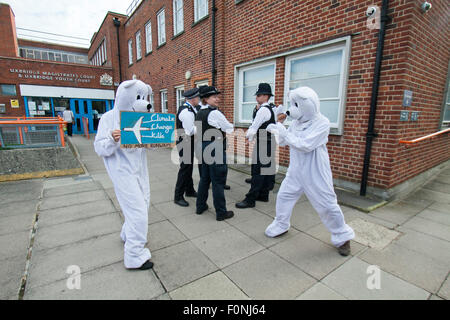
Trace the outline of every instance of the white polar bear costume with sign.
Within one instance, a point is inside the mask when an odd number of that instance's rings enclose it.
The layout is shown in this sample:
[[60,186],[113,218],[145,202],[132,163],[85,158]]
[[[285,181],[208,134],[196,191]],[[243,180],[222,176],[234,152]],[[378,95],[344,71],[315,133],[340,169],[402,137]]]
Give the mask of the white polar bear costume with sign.
[[124,242],[124,263],[126,268],[133,269],[139,268],[151,258],[151,253],[145,246],[147,242],[148,222],[148,214],[150,203],[150,189],[147,162],[147,149],[143,148],[122,149],[119,142],[115,142],[112,136],[112,131],[120,129],[120,111],[126,111],[147,112],[149,105],[148,98],[152,92],[151,87],[138,80],[130,80],[122,83],[117,90],[114,109],[102,115],[94,144],[96,153],[104,159],[105,166],[114,186],[114,189],[125,219],[121,233],[121,237]]
[[267,130],[275,134],[281,146],[290,146],[290,162],[286,177],[283,182],[278,193],[276,205],[276,217],[273,222],[266,230],[266,235],[270,237],[276,237],[288,231],[290,227],[290,220],[294,206],[302,195],[304,193],[331,234],[331,241],[334,246],[339,247],[355,237],[353,229],[345,223],[343,214],[338,204],[333,185],[333,181],[328,152],[326,147],[330,130],[329,120],[320,113],[320,101],[316,93],[310,87],[301,87],[290,92],[289,97],[291,105],[289,113],[293,120],[288,130],[282,123],[269,125]]

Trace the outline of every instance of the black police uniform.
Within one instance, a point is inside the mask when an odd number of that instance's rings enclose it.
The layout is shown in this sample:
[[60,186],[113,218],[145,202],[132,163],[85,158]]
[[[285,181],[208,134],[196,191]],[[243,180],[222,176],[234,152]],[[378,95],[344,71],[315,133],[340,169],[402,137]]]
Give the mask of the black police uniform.
[[[175,203],[183,199],[184,194],[189,197],[196,197],[197,195],[193,185],[193,178],[192,180],[194,157],[194,135],[188,136],[181,133],[177,141],[177,146],[180,158],[180,167],[176,184],[175,191]],[[176,125],[179,132],[182,132],[183,126],[182,121],[178,118],[181,112],[186,109],[191,112],[195,115],[194,107],[188,103],[184,103],[179,109],[176,118]]]

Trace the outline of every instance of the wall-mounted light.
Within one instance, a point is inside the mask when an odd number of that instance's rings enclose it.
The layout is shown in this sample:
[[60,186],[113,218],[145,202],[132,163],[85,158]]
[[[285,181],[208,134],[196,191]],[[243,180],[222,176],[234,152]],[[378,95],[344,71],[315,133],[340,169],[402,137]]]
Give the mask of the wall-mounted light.
[[432,4],[426,1],[423,4],[422,2],[421,9],[423,13],[425,13],[429,11],[432,7]]
[[187,71],[185,75],[186,80],[187,80],[191,79],[191,72],[189,71]]

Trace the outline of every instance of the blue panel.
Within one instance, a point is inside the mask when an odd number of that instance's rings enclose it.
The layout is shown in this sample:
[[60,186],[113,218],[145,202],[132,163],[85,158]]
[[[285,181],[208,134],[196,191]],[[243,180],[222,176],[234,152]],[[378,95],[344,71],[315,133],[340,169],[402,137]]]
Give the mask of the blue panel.
[[127,112],[121,112],[121,145],[131,145],[148,144],[152,145],[157,144],[173,144],[175,141],[175,114],[159,113],[149,113]]

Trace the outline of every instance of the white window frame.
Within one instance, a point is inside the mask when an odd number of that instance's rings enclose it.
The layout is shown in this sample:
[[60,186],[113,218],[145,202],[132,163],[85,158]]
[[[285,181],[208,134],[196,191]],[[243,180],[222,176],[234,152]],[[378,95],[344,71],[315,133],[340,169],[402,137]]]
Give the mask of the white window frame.
[[158,12],[157,17],[158,38],[158,46],[161,46],[166,43],[166,32],[165,13],[165,9],[163,8]]
[[450,112],[450,61],[449,63],[447,77],[446,88],[444,91],[443,105],[442,107],[440,123],[440,130],[442,130],[450,128],[450,121],[445,121],[445,115],[448,107],[448,112]]
[[132,65],[133,63],[133,40],[131,39],[129,39],[128,44],[128,49],[129,61],[129,65]]
[[[293,55],[287,56],[285,60],[285,81],[284,86],[285,90],[284,97],[284,105],[288,106],[288,97],[290,77],[290,65],[291,61],[323,54],[336,51],[342,51],[341,70],[339,85],[339,96],[338,94],[339,103],[338,118],[336,123],[330,123],[331,132],[335,134],[342,134],[343,132],[345,113],[347,86],[347,77],[349,65],[349,60],[348,47],[346,42],[339,43],[329,46],[320,46],[312,50]],[[328,99],[320,99],[321,101],[334,100],[337,98],[330,98]]]
[[149,54],[151,51],[152,53],[152,28],[151,21],[148,21],[146,25],[145,24],[146,42],[146,54]]
[[[166,89],[162,89],[164,90],[160,90],[161,102],[161,113],[168,113],[168,90]],[[165,96],[165,100],[164,102],[164,98]]]
[[185,98],[182,94],[183,91],[183,94],[185,89],[184,85],[180,85],[175,87],[176,97],[176,102],[177,112],[179,108],[186,100]]
[[[194,23],[202,19],[207,16],[208,16],[209,12],[209,5],[208,0],[194,0]],[[202,5],[206,6],[205,14],[201,16],[200,15],[200,9],[201,9],[200,5]]]
[[136,53],[137,51],[136,57],[137,61],[141,60],[142,58],[142,41],[141,32],[140,30],[136,33],[135,37],[136,39]]
[[[243,85],[244,81],[244,72],[254,69],[258,69],[264,67],[270,66],[274,65],[274,83],[272,86],[273,93],[275,93],[276,77],[276,59],[258,63],[243,67],[239,68],[238,73],[238,81],[237,86],[238,90],[237,95],[238,106],[236,119],[239,124],[251,124],[252,120],[243,119],[242,114],[244,101],[243,100],[244,89]],[[255,95],[255,107],[257,103],[256,99]],[[273,101],[273,96],[270,100]]]
[[[174,32],[174,36],[176,36],[184,31],[184,1],[182,0],[173,0],[173,22]],[[178,23],[178,14],[181,10],[181,23],[180,30],[177,29]],[[177,3],[181,3],[181,7],[177,7]]]

